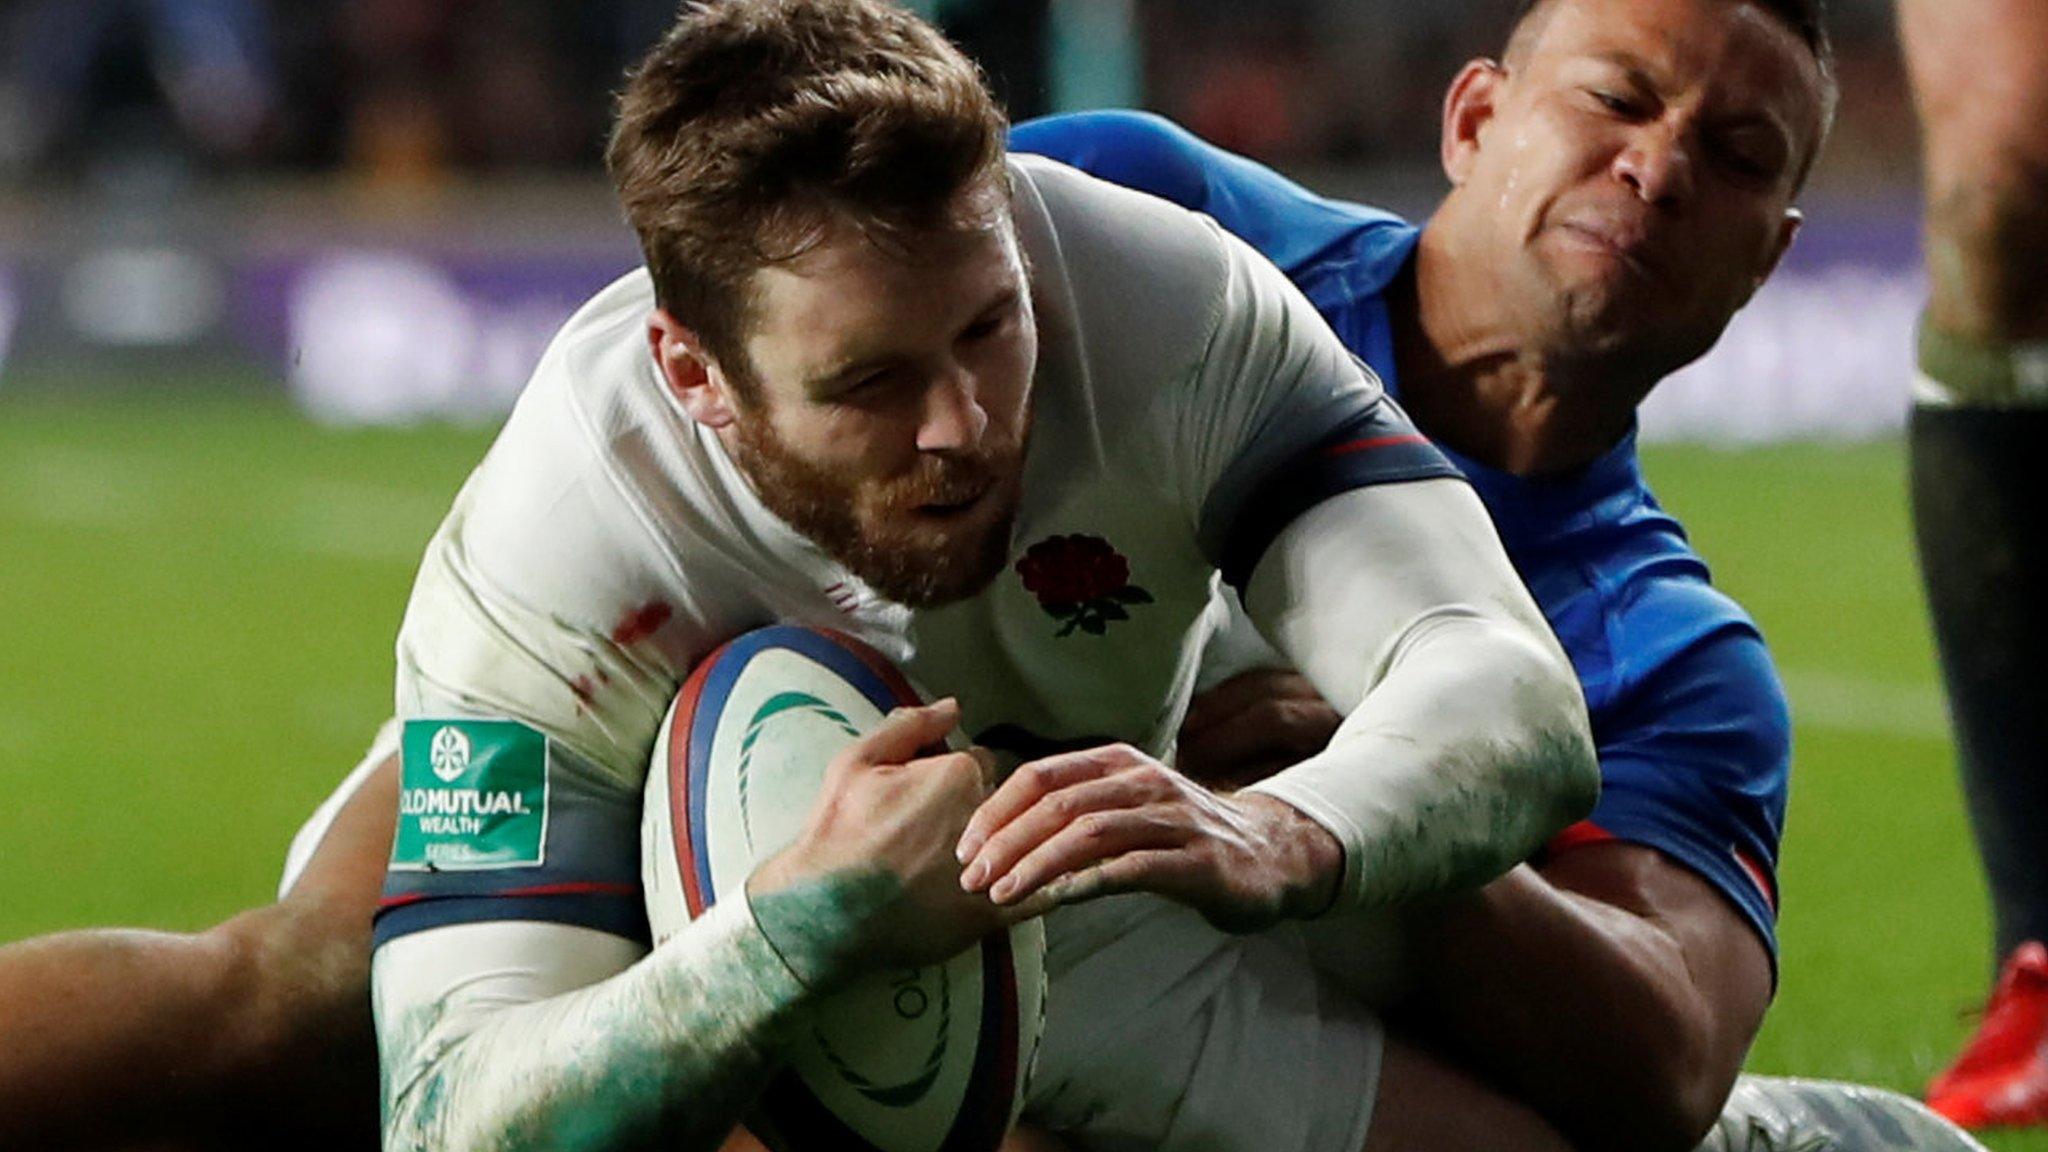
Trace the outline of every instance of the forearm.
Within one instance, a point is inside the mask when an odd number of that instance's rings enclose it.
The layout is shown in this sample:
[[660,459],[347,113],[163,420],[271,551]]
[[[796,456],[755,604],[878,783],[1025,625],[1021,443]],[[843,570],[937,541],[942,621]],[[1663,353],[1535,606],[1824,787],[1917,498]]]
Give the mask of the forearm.
[[1411,623],[1389,656],[1385,673],[1349,714],[1327,749],[1251,788],[1297,807],[1336,836],[1346,853],[1339,905],[1383,907],[1485,882],[1516,865],[1559,829],[1588,812],[1597,793],[1597,771],[1576,682],[1553,645],[1517,621],[1450,608]]
[[1622,878],[1647,895],[1638,911],[1567,889],[1524,866],[1476,892],[1407,911],[1404,936],[1415,984],[1403,1023],[1416,1034],[1457,1053],[1474,1071],[1550,1118],[1583,1149],[1685,1149],[1711,1121],[1733,1081],[1768,998],[1768,966],[1745,925],[1702,882],[1637,845],[1588,848],[1563,860],[1578,872]]
[[0,952],[0,1147],[41,1147],[109,1143],[173,1134],[183,1137],[204,1131],[226,1082],[244,1074],[256,1044],[238,1009],[237,989],[250,983],[256,969],[251,957],[217,934],[189,936],[149,932],[104,930],[67,933],[15,944]]
[[[506,1008],[473,998],[452,1011],[444,1000],[386,1011],[387,964],[405,957],[388,946],[378,955],[379,1022],[387,1072],[386,1149],[443,1152],[472,1149],[714,1149],[733,1128],[773,1070],[772,1033],[809,994],[741,900],[722,903],[639,963],[600,984]],[[800,894],[763,897],[761,915],[778,915],[778,902],[803,900]]]
[[116,1147],[153,1139],[200,1148],[374,1146],[375,1057],[370,1045],[366,992],[368,932],[333,918],[326,906],[289,902],[246,913],[204,933],[189,936],[118,929],[64,933],[0,948],[0,1148]]

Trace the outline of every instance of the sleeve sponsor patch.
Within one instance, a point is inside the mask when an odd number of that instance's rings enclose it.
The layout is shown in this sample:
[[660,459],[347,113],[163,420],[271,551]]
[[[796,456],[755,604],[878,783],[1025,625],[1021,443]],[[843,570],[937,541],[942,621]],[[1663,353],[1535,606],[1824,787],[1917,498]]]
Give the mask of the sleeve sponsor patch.
[[395,871],[475,871],[536,866],[544,863],[548,806],[548,743],[542,732],[515,720],[415,719],[405,722],[402,740],[401,798],[390,867]]

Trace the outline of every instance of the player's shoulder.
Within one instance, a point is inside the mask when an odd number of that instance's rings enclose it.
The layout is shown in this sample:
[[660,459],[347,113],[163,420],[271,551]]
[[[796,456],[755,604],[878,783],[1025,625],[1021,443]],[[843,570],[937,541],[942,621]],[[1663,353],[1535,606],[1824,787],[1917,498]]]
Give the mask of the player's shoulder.
[[561,327],[542,354],[520,403],[573,400],[583,409],[602,408],[617,402],[617,397],[644,381],[651,367],[645,334],[647,322],[656,302],[648,270],[640,266],[620,276],[579,307]]
[[[573,315],[551,343],[498,437],[464,487],[431,546],[423,577],[435,570],[466,585],[468,592],[533,606],[563,624],[607,635],[655,591],[687,583],[696,599],[715,605],[746,598],[723,586],[746,587],[725,561],[735,549],[732,479],[700,431],[667,397],[647,346],[644,326],[655,301],[647,273],[636,269],[600,292]],[[684,550],[696,560],[685,578],[674,558]]]
[[1111,109],[1061,114],[1027,121],[1012,128],[1011,145],[1016,150],[1063,161],[1124,186],[1145,189],[1180,204],[1198,203],[1203,196],[1215,150],[1174,122],[1154,113]]
[[572,531],[592,523],[583,502],[607,504],[620,495],[607,478],[609,443],[632,427],[654,390],[653,368],[643,332],[653,296],[643,270],[615,281],[575,312],[549,344],[508,419],[456,502],[457,522],[476,530],[539,534],[543,524],[562,519],[554,528]]
[[1417,229],[1398,216],[1370,205],[1326,197],[1259,163],[1206,142],[1179,125],[1153,113],[1117,110],[1061,114],[1027,122],[1012,129],[1012,148],[1061,160],[1102,178],[1201,211],[1272,261],[1322,306],[1341,308],[1359,297],[1375,295],[1407,259]]
[[1777,760],[1790,746],[1790,715],[1783,684],[1762,632],[1747,611],[1728,594],[1710,584],[1701,570],[1640,578],[1615,611],[1608,633],[1622,674],[1616,687],[1617,713],[1645,716],[1661,728],[1700,727],[1749,742],[1763,759]]
[[648,318],[655,305],[651,280],[644,268],[636,268],[613,281],[580,306],[563,324],[543,350],[491,453],[516,452],[563,462],[586,457],[593,446],[594,433],[630,418],[627,412],[648,389],[654,370],[645,334]]
[[1032,258],[1034,283],[1050,278],[1117,308],[1186,311],[1215,306],[1229,269],[1230,239],[1213,220],[1169,202],[1118,185],[1051,158],[1014,154],[1010,161],[1020,234]]
[[1603,587],[1610,632],[1634,653],[1661,655],[1687,650],[1714,636],[1761,638],[1757,624],[1742,605],[1714,583],[1707,562],[1692,545],[1683,527],[1657,504],[1646,488],[1638,485],[1635,495],[1641,506],[1614,524],[1619,542],[1611,534],[1594,538],[1601,543],[1577,549],[1580,562],[1600,572],[1596,583]]
[[1278,315],[1277,300],[1296,291],[1250,248],[1206,216],[1039,156],[1011,157],[1020,240],[1029,256],[1034,299],[1040,310],[1043,370],[1070,356],[1097,388],[1108,388],[1137,401],[1188,380],[1200,370],[1220,329],[1232,319]]

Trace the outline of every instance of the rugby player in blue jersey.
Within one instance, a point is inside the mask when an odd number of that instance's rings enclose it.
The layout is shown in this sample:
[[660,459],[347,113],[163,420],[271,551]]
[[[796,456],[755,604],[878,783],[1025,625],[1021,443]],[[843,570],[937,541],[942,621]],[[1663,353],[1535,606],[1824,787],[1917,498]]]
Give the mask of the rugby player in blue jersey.
[[[1424,227],[1372,208],[1323,198],[1151,115],[1110,112],[1048,118],[1016,126],[1011,144],[1208,213],[1277,263],[1477,487],[1517,567],[1571,656],[1586,692],[1604,777],[1600,807],[1534,861],[1473,896],[1409,918],[1414,1025],[1489,1084],[1534,1107],[1581,1147],[1682,1147],[1716,1115],[1761,1019],[1775,980],[1776,859],[1788,788],[1789,724],[1782,689],[1754,623],[1709,581],[1706,567],[1645,485],[1636,456],[1634,410],[1660,379],[1702,355],[1787,249],[1800,219],[1792,205],[1831,119],[1834,89],[1817,5],[1799,0],[1540,0],[1528,5],[1503,59],[1467,64],[1446,99],[1441,157],[1454,189]],[[1321,745],[1339,721],[1299,675],[1253,669],[1199,697],[1183,731],[1179,764],[1194,776],[1226,782],[1253,778]],[[1815,1090],[1757,1082],[1744,1094],[1813,1095]]]
[[[1832,97],[1823,39],[1801,4],[1756,0],[1545,0],[1523,18],[1502,61],[1468,65],[1447,101],[1444,158],[1457,189],[1422,233],[1384,214],[1321,200],[1152,120],[1100,116],[1023,128],[1018,141],[1209,210],[1283,266],[1473,478],[1538,599],[1570,648],[1592,704],[1608,787],[1599,810],[1540,860],[1473,894],[1406,917],[1411,966],[1423,978],[1396,1024],[1453,1060],[1386,1069],[1376,1118],[1370,1147],[1685,1148],[1713,1122],[1771,991],[1774,864],[1787,758],[1784,705],[1753,626],[1707,585],[1704,570],[1641,486],[1630,441],[1634,407],[1662,375],[1704,352],[1791,240],[1790,200],[1820,142]],[[0,1144],[294,1145],[360,1132],[374,1115],[366,1006],[368,923],[389,831],[393,770],[372,756],[359,787],[302,841],[311,860],[282,902],[197,937],[74,934],[0,952]],[[1728,1149],[1963,1147],[1883,1095],[1746,1081],[1707,1146]],[[1208,697],[1185,731],[1184,766],[1222,782],[1261,772],[1325,739],[1330,717],[1283,672],[1233,679]],[[1399,1127],[1404,1116],[1437,1123],[1426,1137]]]

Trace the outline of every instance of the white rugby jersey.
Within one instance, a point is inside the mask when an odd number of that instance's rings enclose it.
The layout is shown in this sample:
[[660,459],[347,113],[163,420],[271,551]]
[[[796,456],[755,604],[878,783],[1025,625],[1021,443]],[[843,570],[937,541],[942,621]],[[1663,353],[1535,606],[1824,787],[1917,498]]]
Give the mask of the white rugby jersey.
[[1410,425],[1283,275],[1208,219],[1034,157],[1013,160],[1015,223],[1027,258],[1040,336],[1032,430],[1009,567],[976,597],[919,612],[885,601],[763,507],[712,432],[689,419],[666,388],[643,335],[654,294],[644,270],[627,275],[582,307],[552,344],[510,420],[429,545],[398,642],[398,711],[407,724],[404,798],[378,941],[449,923],[529,919],[575,924],[642,939],[637,832],[646,765],[659,722],[691,665],[734,634],[775,621],[831,627],[853,634],[895,660],[926,692],[958,696],[970,737],[1026,760],[1064,746],[1120,740],[1165,757],[1189,694],[1219,570],[1241,586],[1267,544],[1302,510],[1345,488],[1457,473]]

